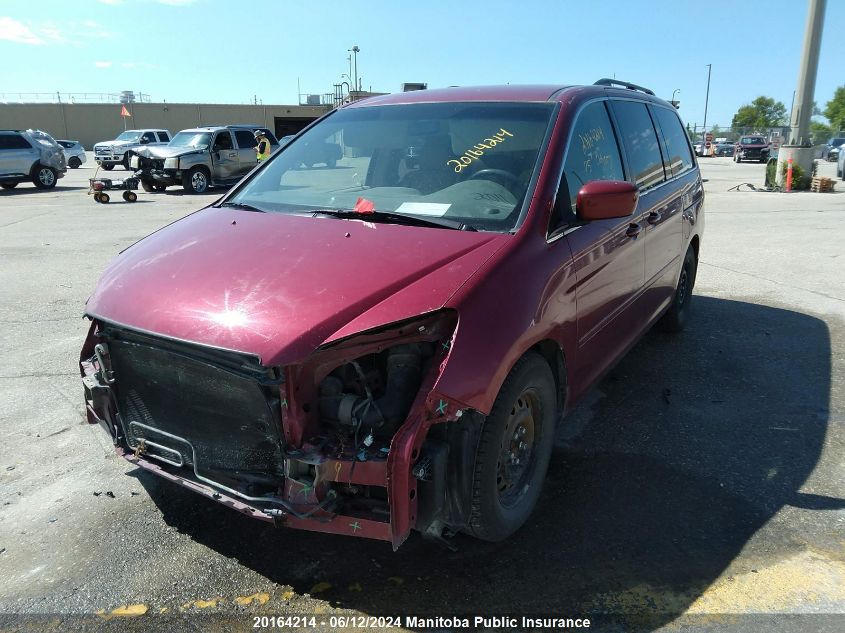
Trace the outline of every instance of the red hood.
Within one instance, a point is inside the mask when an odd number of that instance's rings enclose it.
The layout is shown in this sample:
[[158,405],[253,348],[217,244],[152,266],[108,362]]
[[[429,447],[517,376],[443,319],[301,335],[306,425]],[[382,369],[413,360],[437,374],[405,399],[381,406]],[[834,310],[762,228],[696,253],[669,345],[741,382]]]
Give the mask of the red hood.
[[509,239],[508,235],[392,225],[215,208],[208,208],[168,226],[126,250],[108,266],[86,306],[89,316],[170,337],[257,355],[265,365],[281,365],[301,360],[326,341],[441,308],[469,276]]

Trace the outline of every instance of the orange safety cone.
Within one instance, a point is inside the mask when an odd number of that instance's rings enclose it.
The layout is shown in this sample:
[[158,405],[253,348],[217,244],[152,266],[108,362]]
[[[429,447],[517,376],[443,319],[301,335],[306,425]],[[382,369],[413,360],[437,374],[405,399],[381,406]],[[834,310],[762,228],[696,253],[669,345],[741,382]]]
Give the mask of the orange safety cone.
[[787,161],[786,187],[786,192],[791,192],[792,188],[793,170],[793,159],[791,151]]

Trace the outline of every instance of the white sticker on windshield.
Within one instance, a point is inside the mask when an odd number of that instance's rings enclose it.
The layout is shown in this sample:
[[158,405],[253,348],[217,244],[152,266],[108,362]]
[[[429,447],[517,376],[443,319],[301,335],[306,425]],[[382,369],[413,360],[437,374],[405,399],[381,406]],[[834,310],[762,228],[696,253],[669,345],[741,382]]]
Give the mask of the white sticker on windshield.
[[413,202],[404,202],[396,210],[397,213],[404,213],[416,215],[442,217],[452,205],[448,203],[435,203]]

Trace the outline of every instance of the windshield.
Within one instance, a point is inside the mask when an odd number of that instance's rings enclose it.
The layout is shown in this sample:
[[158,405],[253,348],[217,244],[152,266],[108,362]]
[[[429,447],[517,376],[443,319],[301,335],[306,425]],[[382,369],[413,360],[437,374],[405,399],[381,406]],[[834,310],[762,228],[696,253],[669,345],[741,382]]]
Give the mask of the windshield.
[[838,147],[845,143],[845,138],[836,138],[832,139],[831,144],[834,147]]
[[504,232],[514,229],[555,106],[547,103],[431,103],[364,107],[340,110],[289,143],[260,172],[227,202],[244,204],[268,212],[306,213],[321,210],[372,210],[420,217],[452,219],[475,229]]
[[133,142],[138,140],[140,136],[140,132],[134,131],[126,131],[120,134],[115,140],[122,141],[128,141]]
[[743,137],[741,140],[741,144],[766,144],[765,138],[761,137]]
[[176,134],[170,142],[168,146],[177,147],[199,147],[209,145],[211,137],[211,134],[207,132],[196,132],[184,131]]

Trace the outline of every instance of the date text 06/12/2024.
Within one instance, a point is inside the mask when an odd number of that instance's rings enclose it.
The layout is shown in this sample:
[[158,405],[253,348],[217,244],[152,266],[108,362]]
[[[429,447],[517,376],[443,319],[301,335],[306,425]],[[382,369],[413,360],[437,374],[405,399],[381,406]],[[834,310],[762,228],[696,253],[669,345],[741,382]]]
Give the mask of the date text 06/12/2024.
[[590,629],[591,623],[589,618],[509,616],[437,617],[405,616],[382,616],[335,615],[318,619],[314,616],[253,616],[253,628],[257,629],[292,628],[326,626],[333,628],[394,628],[407,627],[423,629],[462,628],[469,629],[509,628],[576,629]]

